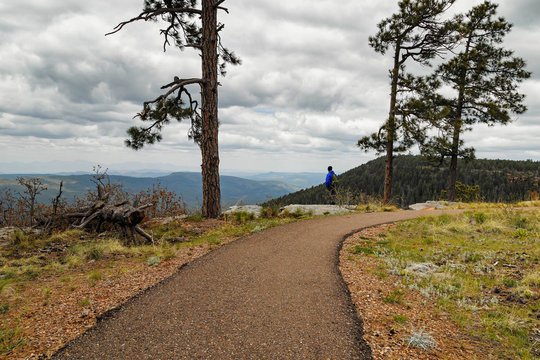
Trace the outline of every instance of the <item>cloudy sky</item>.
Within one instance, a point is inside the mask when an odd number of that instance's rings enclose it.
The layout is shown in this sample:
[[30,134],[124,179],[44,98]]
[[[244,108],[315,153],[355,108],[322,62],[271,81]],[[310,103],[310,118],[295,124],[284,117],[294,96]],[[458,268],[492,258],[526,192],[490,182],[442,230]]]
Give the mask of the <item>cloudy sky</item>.
[[[117,23],[139,13],[143,0],[19,0],[0,2],[0,173],[91,170],[92,164],[100,164],[114,171],[132,169],[198,170],[201,162],[199,148],[187,139],[188,124],[174,124],[165,129],[163,142],[136,152],[123,146],[126,128],[139,123],[133,117],[141,108],[142,102],[160,95],[159,87],[177,75],[182,78],[200,76],[199,56],[193,51],[170,48],[164,54],[158,24],[142,22],[130,25],[115,35],[104,37]],[[222,33],[223,43],[241,57],[243,66],[229,68],[228,75],[220,80],[220,141],[222,172],[323,171],[330,163],[339,173],[375,158],[377,154],[361,152],[355,145],[359,138],[377,130],[387,114],[391,59],[374,52],[368,45],[368,36],[376,33],[376,24],[397,10],[397,0],[226,0],[230,14],[220,13],[220,21],[226,25]],[[520,87],[527,96],[528,112],[506,127],[479,127],[465,136],[466,143],[475,147],[479,158],[526,159],[540,160],[540,52],[537,47],[540,31],[540,0],[497,0],[500,14],[515,25],[505,44],[527,61],[532,77]],[[453,11],[464,11],[481,1],[475,0],[458,0]]]

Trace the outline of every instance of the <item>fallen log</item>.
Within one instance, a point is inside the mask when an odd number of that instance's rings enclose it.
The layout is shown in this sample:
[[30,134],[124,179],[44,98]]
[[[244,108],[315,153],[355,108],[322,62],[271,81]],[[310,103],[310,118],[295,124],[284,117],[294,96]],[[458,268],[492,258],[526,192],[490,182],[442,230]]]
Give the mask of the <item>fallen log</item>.
[[96,230],[98,233],[103,223],[108,223],[116,225],[123,229],[124,233],[131,238],[134,243],[137,243],[136,238],[136,234],[140,235],[149,243],[153,241],[152,237],[141,228],[138,224],[145,218],[144,209],[152,206],[152,204],[147,204],[137,207],[133,207],[126,201],[114,204],[108,204],[102,201],[99,201],[90,207],[77,213],[68,214],[68,218],[81,218],[71,226],[78,229],[87,228],[97,223]]

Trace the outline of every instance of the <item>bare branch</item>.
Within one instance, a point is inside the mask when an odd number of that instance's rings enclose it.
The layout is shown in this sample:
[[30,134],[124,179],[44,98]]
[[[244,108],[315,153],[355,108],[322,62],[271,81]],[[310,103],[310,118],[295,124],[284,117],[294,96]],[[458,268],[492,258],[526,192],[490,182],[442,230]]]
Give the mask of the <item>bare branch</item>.
[[173,82],[167,84],[162,86],[161,89],[165,89],[175,85],[176,83],[177,87],[175,87],[174,91],[178,89],[179,87],[197,83],[201,84],[205,81],[204,80],[199,78],[181,79],[175,76]]
[[147,21],[159,15],[167,13],[181,13],[196,14],[201,15],[202,11],[198,9],[188,8],[163,8],[158,10],[148,11],[143,11],[137,16],[129,20],[120,23],[112,29],[115,30],[104,35],[106,36],[113,34],[120,31],[127,24],[141,20]]

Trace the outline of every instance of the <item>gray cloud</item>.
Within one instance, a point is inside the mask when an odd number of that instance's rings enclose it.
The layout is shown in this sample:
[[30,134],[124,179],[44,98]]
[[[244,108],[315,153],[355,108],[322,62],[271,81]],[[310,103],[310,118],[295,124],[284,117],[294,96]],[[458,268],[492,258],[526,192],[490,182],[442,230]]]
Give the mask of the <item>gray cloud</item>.
[[[243,66],[229,68],[228,75],[220,80],[220,107],[222,163],[225,168],[261,169],[278,167],[283,170],[314,170],[320,168],[320,162],[333,163],[345,170],[374,157],[355,148],[356,139],[377,130],[387,114],[388,104],[390,58],[374,52],[368,45],[368,36],[377,33],[376,24],[397,9],[396,0],[344,0],[337,5],[335,1],[282,0],[259,2],[248,0],[226,1],[229,13],[220,13],[220,21],[224,23],[223,43],[242,58]],[[132,117],[141,109],[142,102],[160,95],[160,86],[175,77],[191,77],[200,75],[199,55],[189,49],[181,52],[171,47],[163,54],[160,24],[148,23],[131,24],[119,33],[104,37],[117,23],[139,13],[142,3],[127,0],[109,1],[50,0],[41,2],[21,0],[0,3],[0,59],[0,150],[5,157],[21,163],[33,159],[82,160],[94,162],[133,163],[149,160],[197,170],[201,158],[197,146],[187,139],[188,123],[173,124],[165,130],[163,142],[136,153],[123,146],[126,128],[139,122]],[[523,83],[522,89],[527,95],[528,112],[507,128],[491,128],[493,142],[488,141],[475,131],[467,135],[466,141],[477,148],[477,153],[492,156],[496,154],[538,154],[540,146],[532,135],[540,132],[540,79],[540,63],[535,46],[539,27],[538,14],[540,3],[535,0],[501,0],[500,13],[516,25],[505,44],[526,59],[534,77]],[[457,2],[456,12],[466,9],[482,1]]]

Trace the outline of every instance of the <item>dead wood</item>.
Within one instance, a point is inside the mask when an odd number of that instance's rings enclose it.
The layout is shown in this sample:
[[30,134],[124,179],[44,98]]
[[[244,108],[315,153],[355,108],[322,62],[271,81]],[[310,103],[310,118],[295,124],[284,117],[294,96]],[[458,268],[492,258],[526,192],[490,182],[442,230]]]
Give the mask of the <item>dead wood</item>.
[[90,228],[94,226],[96,231],[99,232],[103,224],[107,223],[115,225],[121,228],[124,234],[131,238],[133,243],[137,243],[136,234],[140,235],[148,243],[152,242],[152,237],[143,230],[138,224],[144,219],[145,215],[143,210],[153,205],[147,204],[137,207],[133,207],[126,201],[114,204],[108,204],[102,201],[98,201],[91,206],[85,209],[79,209],[77,213],[66,214],[66,218],[77,218],[76,222],[70,226],[81,229],[86,228]]

